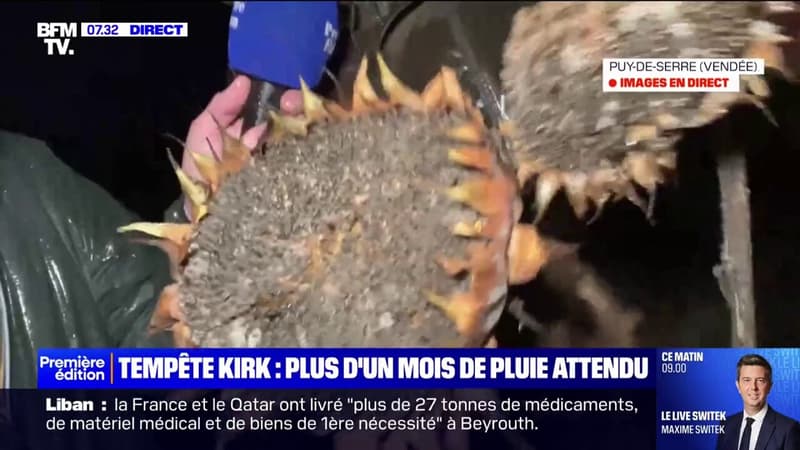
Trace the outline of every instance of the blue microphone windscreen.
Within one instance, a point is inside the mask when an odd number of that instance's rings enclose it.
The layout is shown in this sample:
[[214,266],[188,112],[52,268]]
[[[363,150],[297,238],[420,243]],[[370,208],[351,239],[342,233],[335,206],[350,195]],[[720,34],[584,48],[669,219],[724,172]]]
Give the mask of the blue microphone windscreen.
[[230,23],[228,50],[230,67],[234,70],[268,82],[292,88],[300,88],[300,76],[313,88],[319,83],[329,58],[335,47],[339,31],[337,1],[272,1],[268,2],[234,2]]

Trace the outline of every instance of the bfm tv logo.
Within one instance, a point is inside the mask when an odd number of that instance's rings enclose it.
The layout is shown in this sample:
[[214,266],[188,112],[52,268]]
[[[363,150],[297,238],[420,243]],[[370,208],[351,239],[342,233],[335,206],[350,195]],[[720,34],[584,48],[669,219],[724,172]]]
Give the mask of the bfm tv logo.
[[78,34],[77,23],[59,23],[39,22],[37,25],[37,37],[42,38],[47,47],[47,55],[53,55],[55,51],[59,55],[74,55],[74,50],[69,48],[71,38],[77,38]]

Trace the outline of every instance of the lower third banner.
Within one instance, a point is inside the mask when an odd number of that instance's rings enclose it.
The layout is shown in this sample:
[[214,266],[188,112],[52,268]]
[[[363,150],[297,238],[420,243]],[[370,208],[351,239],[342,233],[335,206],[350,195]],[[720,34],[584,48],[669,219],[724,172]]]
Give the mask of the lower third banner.
[[271,349],[117,350],[43,350],[39,356],[39,390],[5,392],[5,420],[0,426],[2,448],[151,450],[182,448],[223,450],[284,447],[360,449],[534,449],[538,450],[627,449],[800,450],[800,349],[590,349],[506,350]]

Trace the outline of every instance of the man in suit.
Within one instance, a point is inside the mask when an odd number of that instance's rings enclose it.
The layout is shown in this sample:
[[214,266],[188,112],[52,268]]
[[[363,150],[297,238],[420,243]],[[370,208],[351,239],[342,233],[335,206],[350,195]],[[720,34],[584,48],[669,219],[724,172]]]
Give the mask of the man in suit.
[[725,433],[719,436],[716,450],[800,450],[800,423],[776,411],[768,405],[767,398],[772,386],[772,368],[768,361],[760,355],[750,354],[742,357],[737,364],[737,372],[736,387],[743,401],[743,411],[729,417],[725,423]]

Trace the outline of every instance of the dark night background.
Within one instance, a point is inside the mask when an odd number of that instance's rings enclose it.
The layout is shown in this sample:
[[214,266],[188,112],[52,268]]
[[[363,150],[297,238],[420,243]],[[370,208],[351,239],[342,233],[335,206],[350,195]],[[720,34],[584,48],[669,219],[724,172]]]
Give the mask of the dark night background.
[[[220,2],[176,3],[163,2],[109,3],[12,2],[2,4],[2,73],[0,80],[0,128],[29,135],[47,141],[59,157],[82,174],[98,183],[129,208],[150,219],[157,219],[161,213],[180,193],[166,156],[166,148],[171,147],[179,157],[178,144],[162,136],[166,131],[184,140],[192,119],[200,113],[215,92],[225,87],[227,63],[227,38],[230,7]],[[115,21],[168,21],[189,23],[189,36],[185,38],[98,38],[73,41],[74,56],[47,56],[45,43],[36,38],[36,21],[77,22],[90,20]]]
[[[158,220],[166,207],[179,196],[179,188],[166,157],[167,146],[178,154],[177,143],[161,135],[166,132],[185,139],[190,123],[217,91],[225,87],[227,75],[227,38],[230,7],[220,1],[206,2],[73,3],[47,2],[14,2],[0,4],[3,21],[0,60],[0,128],[46,140],[61,159],[87,178],[93,180],[146,220]],[[684,152],[678,183],[659,194],[658,222],[650,225],[629,205],[614,207],[587,235],[586,256],[609,282],[624,291],[629,302],[641,304],[652,320],[647,333],[653,341],[667,340],[682,345],[704,341],[710,346],[727,346],[729,322],[710,267],[717,263],[720,239],[718,205],[713,159],[704,151]],[[755,119],[741,135],[750,135],[750,181],[753,222],[755,279],[760,340],[762,346],[798,346],[797,318],[800,313],[800,284],[796,282],[800,255],[797,168],[800,164],[800,89],[783,86],[773,104],[782,126],[776,130]],[[110,22],[141,21],[188,22],[188,38],[109,38],[79,39],[73,43],[74,57],[47,56],[44,43],[36,37],[36,21],[77,22],[94,20]],[[434,44],[435,33],[412,24],[408,29],[410,52],[398,51],[397,60],[413,62],[400,67],[402,79],[427,79],[430,72],[420,68],[424,60],[438,61],[446,48]],[[534,315],[546,322],[553,307],[547,296],[536,291]],[[467,27],[482,42],[490,14],[467,14],[480,25]],[[793,67],[800,67],[800,52],[795,47]],[[630,424],[628,428],[643,433],[647,428]],[[568,436],[578,441],[592,433]]]

